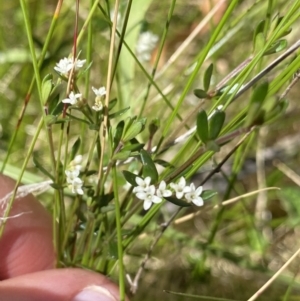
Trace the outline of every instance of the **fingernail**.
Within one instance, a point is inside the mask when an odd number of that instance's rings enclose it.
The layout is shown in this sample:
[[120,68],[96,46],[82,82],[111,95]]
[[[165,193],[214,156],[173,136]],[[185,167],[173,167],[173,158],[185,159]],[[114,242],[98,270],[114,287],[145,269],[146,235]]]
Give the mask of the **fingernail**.
[[108,290],[104,288],[99,286],[94,285],[85,288],[72,299],[72,301],[117,301],[114,297]]

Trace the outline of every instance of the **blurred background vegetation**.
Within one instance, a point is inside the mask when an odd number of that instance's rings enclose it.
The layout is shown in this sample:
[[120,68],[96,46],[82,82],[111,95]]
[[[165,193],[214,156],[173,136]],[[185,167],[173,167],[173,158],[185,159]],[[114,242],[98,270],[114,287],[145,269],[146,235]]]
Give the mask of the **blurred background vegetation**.
[[[244,301],[257,291],[292,255],[299,248],[300,200],[300,159],[299,155],[300,137],[299,98],[300,86],[297,82],[288,93],[289,108],[275,122],[264,125],[248,144],[242,166],[233,184],[229,181],[234,162],[229,160],[217,174],[205,184],[205,188],[219,191],[213,202],[217,204],[225,199],[266,187],[280,187],[280,191],[263,192],[246,198],[224,209],[206,210],[185,222],[174,224],[167,230],[155,249],[152,259],[148,262],[136,295],[131,300],[190,300],[189,296],[181,296],[165,293],[164,290]],[[1,3],[0,10],[0,159],[2,163],[5,158],[20,115],[33,74],[32,64],[19,1],[12,0]],[[258,24],[267,17],[272,21],[285,14],[291,5],[300,2],[292,0],[267,1],[241,0],[230,17],[230,22],[226,23],[216,43],[193,85],[193,89],[202,88],[202,77],[210,62],[214,64],[212,83],[213,88],[235,68],[253,54],[253,36]],[[181,55],[156,81],[174,106],[200,52],[204,48],[230,1],[224,1],[217,14],[192,41]],[[177,0],[158,69],[159,75],[170,57],[216,4],[218,0]],[[150,31],[161,39],[172,0],[134,0],[131,23],[136,25],[128,39],[133,50],[141,32]],[[60,59],[70,54],[72,48],[75,14],[75,2],[70,0],[63,2],[62,10],[44,61],[41,67],[42,78],[49,73],[55,74],[53,68]],[[121,89],[112,89],[112,97],[118,97],[120,107],[131,106],[131,114],[138,114],[148,82],[142,71],[127,53],[122,53],[120,68],[126,68],[120,81]],[[34,90],[21,123],[17,138],[12,147],[5,173],[17,178],[18,171],[41,116],[40,106],[36,90]],[[92,65],[90,77],[91,87],[105,85],[109,44],[109,25],[102,12],[99,8],[92,18],[93,38]],[[297,258],[257,300],[300,300],[299,259]],[[37,54],[41,53],[57,3],[53,0],[49,1],[29,0],[28,4],[33,36]],[[159,223],[175,209],[171,206],[166,206],[161,215],[149,225],[145,234],[137,239],[135,244],[128,250],[124,260],[128,274],[134,276],[158,228]],[[180,113],[188,126],[194,126],[196,114],[200,108],[211,108],[211,100],[201,101],[190,91],[184,100]],[[172,113],[168,107],[162,109],[161,98],[155,89],[151,89],[143,116],[165,119]],[[206,165],[193,176],[193,181],[199,184],[205,177],[224,157],[237,141],[226,145]],[[247,92],[226,109],[226,118],[230,120],[249,103],[250,93]],[[30,160],[23,183],[33,183],[45,179]],[[90,1],[80,1],[79,28],[85,23],[90,7]],[[34,152],[40,156],[45,156],[47,145],[45,134],[40,134]],[[266,76],[267,81],[273,79],[297,56],[297,52]],[[290,46],[299,38],[299,17],[286,39]],[[88,35],[83,35],[79,47],[81,60],[86,57]],[[179,120],[172,127],[173,139],[186,131]],[[144,62],[144,68],[150,73],[157,53],[157,47],[151,51],[151,60]],[[262,66],[266,66],[280,54],[274,54],[264,57]],[[88,99],[89,92],[84,89],[84,78],[78,82]],[[278,98],[294,78],[290,78],[286,85],[276,94]],[[125,11],[126,1],[121,1],[121,13]],[[226,195],[229,184],[234,186],[230,194]],[[267,12],[270,3],[272,8],[270,17]],[[211,300],[207,296],[200,300]],[[185,214],[194,212],[191,208]]]

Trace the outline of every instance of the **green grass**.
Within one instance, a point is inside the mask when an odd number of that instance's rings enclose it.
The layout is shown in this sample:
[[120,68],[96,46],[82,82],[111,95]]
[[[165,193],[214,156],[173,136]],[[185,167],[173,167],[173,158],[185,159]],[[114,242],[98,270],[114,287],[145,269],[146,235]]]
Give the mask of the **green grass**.
[[[187,44],[185,49],[173,60],[183,41],[205,16],[194,1],[100,1],[62,2],[20,1],[7,2],[1,6],[0,37],[0,94],[2,105],[0,116],[0,170],[16,179],[17,183],[32,184],[52,179],[52,188],[39,198],[53,214],[54,225],[58,267],[80,267],[106,274],[119,283],[121,299],[132,290],[137,290],[132,300],[183,300],[195,298],[201,300],[249,300],[286,263],[298,247],[296,238],[299,223],[298,180],[299,168],[298,141],[299,115],[297,74],[300,64],[297,36],[299,25],[300,1],[236,1],[227,1],[220,20],[205,22],[206,27]],[[197,187],[203,186],[204,207],[197,207],[179,199],[167,199],[144,212],[142,201],[136,198],[132,185],[126,186],[126,181],[135,185],[135,172],[145,179],[149,175],[156,188],[161,181],[176,182],[183,176]],[[257,300],[298,300],[295,296],[299,291],[298,266],[295,259]],[[80,177],[84,182],[84,195],[71,193],[66,182],[65,170],[70,170],[73,158],[84,155]],[[149,30],[160,38],[151,62],[139,60],[136,49],[140,34]],[[86,60],[84,67],[78,71],[71,70],[68,77],[60,76],[53,68],[60,59],[71,56]],[[105,108],[97,113],[92,108],[96,98],[91,88],[106,87],[106,96],[99,99]],[[61,103],[72,91],[82,94],[80,102],[71,108]],[[109,16],[116,4],[121,17],[121,24],[116,24]],[[224,202],[240,195],[234,203],[220,206]],[[195,131],[177,143],[193,127]],[[253,195],[242,197],[247,193],[257,190]],[[7,215],[14,198],[7,205]],[[291,173],[286,166],[291,167],[296,174]]]

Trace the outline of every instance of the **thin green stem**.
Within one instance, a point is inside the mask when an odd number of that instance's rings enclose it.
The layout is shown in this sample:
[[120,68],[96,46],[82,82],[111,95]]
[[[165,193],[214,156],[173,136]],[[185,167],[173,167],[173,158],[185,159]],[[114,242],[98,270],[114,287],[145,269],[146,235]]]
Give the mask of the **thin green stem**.
[[175,108],[167,122],[165,126],[163,131],[162,136],[158,144],[158,148],[159,148],[166,136],[170,128],[174,121],[174,119],[180,108],[186,96],[195,80],[197,75],[207,56],[209,52],[216,40],[224,26],[228,20],[233,10],[237,4],[239,0],[233,0],[228,7],[223,17],[213,33],[211,38],[207,44],[205,48],[201,54],[198,60],[194,70],[189,78],[187,83],[177,103]]
[[[157,69],[162,52],[165,45],[166,39],[170,24],[171,18],[172,18],[176,3],[176,0],[172,0],[172,1],[168,14],[164,30],[155,60],[154,65],[151,76],[151,77],[153,81],[157,70]],[[152,85],[151,81],[149,81],[144,99],[139,113],[139,117],[141,117],[143,114],[145,107],[150,91]]]
[[[19,116],[17,125],[12,137],[10,140],[7,152],[5,157],[3,161],[3,164],[1,168],[1,172],[2,174],[4,170],[7,163],[18,134],[20,127],[20,125],[24,116],[27,106],[31,97],[31,94],[34,86],[35,80],[35,76],[33,76],[30,85],[26,94],[24,103],[23,107]],[[52,38],[54,30],[55,29],[60,12],[63,1],[64,0],[59,0],[56,7],[50,26],[49,30],[46,37],[38,62],[38,68],[40,68],[41,67],[48,50],[48,48]]]
[[118,190],[119,192],[118,178],[116,166],[113,166],[112,171],[113,169],[113,185],[114,189],[115,211],[116,220],[117,238],[118,250],[119,272],[119,282],[120,300],[123,301],[125,300],[125,275],[123,259],[123,250],[122,233],[121,220],[121,216],[119,199]]

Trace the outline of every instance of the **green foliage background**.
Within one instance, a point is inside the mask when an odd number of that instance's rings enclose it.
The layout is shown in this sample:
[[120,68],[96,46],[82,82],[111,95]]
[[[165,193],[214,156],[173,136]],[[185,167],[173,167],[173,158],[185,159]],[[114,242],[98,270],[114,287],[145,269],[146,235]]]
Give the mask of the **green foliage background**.
[[[219,193],[208,201],[200,214],[186,222],[171,225],[158,243],[139,283],[137,294],[132,300],[189,300],[188,296],[168,294],[164,290],[197,295],[204,300],[214,297],[244,301],[257,291],[289,258],[298,248],[300,213],[299,198],[300,190],[297,181],[299,170],[299,82],[289,88],[290,83],[299,76],[297,71],[300,66],[299,53],[297,49],[261,79],[235,100],[235,93],[298,40],[300,1],[250,1],[225,1],[224,21],[208,22],[207,29],[193,40],[175,62],[164,72],[164,65],[191,30],[205,17],[198,7],[200,1],[182,1],[134,0],[132,4],[124,39],[134,54],[139,33],[149,30],[159,36],[164,49],[163,57],[153,80],[153,63],[139,63],[123,44],[111,93],[111,99],[118,98],[116,110],[130,107],[123,118],[136,115],[147,119],[146,129],[152,119],[157,118],[160,124],[158,131],[149,145],[149,134],[145,129],[137,138],[149,147],[159,144],[169,150],[158,157],[172,164],[160,172],[160,180],[169,177],[181,168],[204,143],[206,147],[190,165],[190,169],[183,170],[185,176],[200,185],[210,171],[214,169],[236,145],[242,134],[220,144],[218,139],[236,131],[247,134],[252,126],[257,126],[245,141],[219,171],[204,185],[204,189],[212,189]],[[34,72],[24,24],[24,16],[19,1],[11,0],[0,5],[0,166],[8,158],[4,172],[17,180],[30,144],[43,114],[37,90],[34,86],[26,111],[18,129],[18,122]],[[92,86],[98,87],[106,84],[111,25],[106,16],[115,3],[101,0],[91,16],[94,1],[80,1],[78,49],[81,58],[92,62],[91,68],[76,82],[89,105],[93,104]],[[125,250],[123,259],[127,273],[134,277],[152,241],[160,230],[160,224],[168,220],[177,207],[168,203],[160,210],[153,209],[147,224],[145,212],[140,211],[131,216],[123,231],[134,229],[144,223],[148,226],[128,239],[130,247]],[[64,1],[50,42],[40,66],[40,75],[42,79],[49,73],[58,78],[53,68],[60,59],[69,55],[72,50],[76,7],[74,1]],[[56,1],[26,1],[35,49],[38,58],[42,52],[55,10]],[[299,261],[297,258],[258,300],[299,300]],[[47,170],[52,169],[46,132],[43,130],[35,143],[34,154]],[[73,145],[79,136],[85,139],[80,147],[81,154],[87,153],[92,139],[91,131],[82,124],[75,124],[69,135],[69,146]],[[240,200],[234,204],[213,210],[211,206],[262,187],[278,187],[282,190],[262,192]],[[47,178],[35,167],[31,156],[22,180],[24,184],[41,182]],[[213,122],[206,126],[207,120],[197,114],[203,108],[208,116],[220,104],[226,113],[225,123]],[[168,144],[198,123],[197,133],[175,148]],[[253,60],[225,85],[217,86],[228,74],[248,58]],[[115,239],[107,252],[111,256],[107,264],[110,267],[116,264],[118,246]],[[52,212],[53,191],[45,194],[40,199]],[[53,127],[53,146],[59,145],[59,125]],[[98,271],[105,272],[118,281],[118,268],[110,272],[102,266]],[[276,159],[293,169],[296,175],[286,174]],[[126,184],[122,172],[118,171],[119,186]],[[128,1],[121,1],[120,12],[123,17]],[[181,216],[195,212],[197,208],[181,210]],[[204,131],[205,126],[216,133],[214,138]],[[66,86],[62,86],[58,92],[63,100]],[[67,207],[74,200],[70,195],[66,195]],[[111,121],[113,129],[123,117]],[[123,168],[132,171],[138,167],[134,164]],[[69,264],[62,258],[63,266]],[[168,24],[168,12],[172,16]],[[280,22],[280,17],[288,17]],[[17,138],[11,143],[14,134]]]

